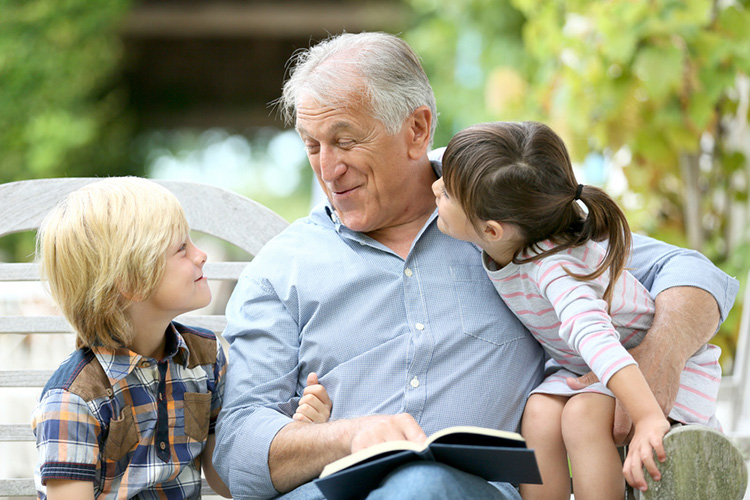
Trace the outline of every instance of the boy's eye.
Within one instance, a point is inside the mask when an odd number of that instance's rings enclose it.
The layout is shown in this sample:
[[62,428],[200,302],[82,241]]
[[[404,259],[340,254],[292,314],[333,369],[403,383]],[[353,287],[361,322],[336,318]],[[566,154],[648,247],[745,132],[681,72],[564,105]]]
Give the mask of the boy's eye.
[[447,198],[451,198],[450,197],[446,189],[445,188],[444,186],[442,189],[442,191],[443,195]]

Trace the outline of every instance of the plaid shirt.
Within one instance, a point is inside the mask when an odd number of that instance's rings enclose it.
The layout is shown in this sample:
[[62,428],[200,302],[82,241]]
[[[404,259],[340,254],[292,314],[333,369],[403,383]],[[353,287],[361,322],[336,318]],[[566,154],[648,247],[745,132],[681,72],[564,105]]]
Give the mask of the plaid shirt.
[[39,499],[46,499],[46,480],[53,479],[92,481],[96,499],[187,499],[200,498],[201,479],[200,458],[209,434],[213,432],[217,416],[222,406],[226,361],[220,344],[213,333],[184,326],[174,322],[167,330],[166,356],[161,360],[144,357],[125,348],[114,350],[96,347],[76,351],[62,363],[48,383],[34,412],[32,425],[37,441],[38,459],[35,476]]

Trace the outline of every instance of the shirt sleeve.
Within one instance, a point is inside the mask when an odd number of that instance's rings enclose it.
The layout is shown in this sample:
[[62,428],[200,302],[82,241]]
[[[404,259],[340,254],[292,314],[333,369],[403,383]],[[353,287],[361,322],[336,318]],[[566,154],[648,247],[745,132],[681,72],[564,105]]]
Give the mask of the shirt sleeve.
[[219,473],[236,497],[267,498],[279,495],[271,483],[268,461],[270,444],[278,431],[292,420],[291,416],[281,410],[281,406],[296,394],[298,365],[299,336],[297,323],[268,282],[243,274],[228,303],[226,311],[227,323],[224,335],[230,345],[224,405],[218,421],[214,463]]
[[697,287],[706,291],[714,297],[719,308],[721,322],[725,319],[734,302],[739,289],[739,282],[719,269],[707,258],[699,252],[674,246],[643,235],[633,234],[633,250],[630,261],[627,266],[629,270],[650,292],[654,298],[663,291],[672,287],[685,286]]
[[61,389],[52,389],[44,395],[34,412],[32,425],[36,440],[38,463],[36,473],[44,484],[50,479],[59,479],[89,481],[94,481],[99,457],[99,448],[98,439],[101,432],[100,424],[91,411],[88,405],[81,397]]
[[606,283],[599,280],[580,281],[567,274],[566,268],[577,274],[589,274],[593,269],[581,267],[582,263],[566,261],[559,253],[544,259],[539,269],[539,287],[543,297],[551,303],[560,322],[559,335],[586,363],[606,387],[610,378],[621,369],[636,362],[621,343],[619,334],[613,326],[606,301],[602,298]]

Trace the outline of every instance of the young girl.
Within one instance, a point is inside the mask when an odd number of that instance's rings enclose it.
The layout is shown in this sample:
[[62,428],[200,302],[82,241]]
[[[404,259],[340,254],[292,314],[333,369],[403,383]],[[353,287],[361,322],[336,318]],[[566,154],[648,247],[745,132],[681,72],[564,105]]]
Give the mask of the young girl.
[[[625,216],[614,201],[599,188],[577,184],[565,145],[553,131],[543,124],[501,122],[476,125],[458,133],[449,143],[443,157],[443,177],[433,184],[439,213],[438,226],[444,233],[482,247],[485,269],[506,304],[547,351],[557,369],[529,396],[522,421],[522,432],[530,448],[535,448],[544,485],[521,485],[524,499],[570,498],[569,457],[576,499],[623,498],[624,491],[623,475],[635,488],[646,489],[642,466],[658,481],[660,477],[652,452],[662,461],[666,458],[662,440],[670,425],[628,350],[641,342],[653,319],[654,303],[647,290],[625,269],[632,237]],[[674,421],[719,426],[714,416],[715,400],[721,375],[717,347],[706,344],[690,360],[684,370],[676,403],[669,417]],[[636,426],[624,468],[612,438],[615,396],[621,402]],[[602,382],[579,391],[570,390],[565,380],[592,370]],[[587,207],[587,214],[579,207],[579,201]],[[608,239],[606,247],[597,244]]]
[[[221,345],[212,332],[174,322],[175,316],[208,305],[212,296],[202,269],[208,256],[193,244],[182,207],[175,196],[164,187],[145,179],[131,177],[103,179],[73,192],[46,217],[38,236],[42,274],[48,281],[51,294],[75,330],[77,350],[59,366],[44,389],[32,419],[39,457],[35,472],[39,500],[65,500],[140,498],[191,499],[201,498],[201,468],[213,489],[226,497],[230,494],[212,466],[215,422],[222,406],[226,364]],[[295,419],[310,422],[326,421],[330,413],[330,401],[312,373]]]

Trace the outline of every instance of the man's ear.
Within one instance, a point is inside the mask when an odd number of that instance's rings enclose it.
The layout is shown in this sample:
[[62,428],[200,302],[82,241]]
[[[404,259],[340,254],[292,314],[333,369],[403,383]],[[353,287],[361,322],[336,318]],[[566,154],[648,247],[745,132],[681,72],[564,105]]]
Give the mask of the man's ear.
[[421,106],[414,111],[407,120],[406,124],[409,128],[408,143],[408,151],[409,157],[413,160],[417,160],[423,157],[427,153],[430,142],[431,125],[433,117],[430,109],[426,106]]
[[504,228],[502,224],[496,221],[490,221],[484,221],[483,235],[485,239],[489,241],[494,242],[498,241],[502,239],[504,234]]

